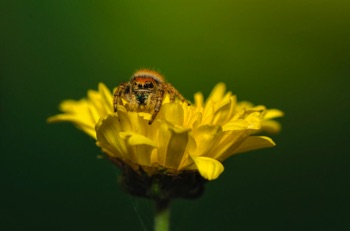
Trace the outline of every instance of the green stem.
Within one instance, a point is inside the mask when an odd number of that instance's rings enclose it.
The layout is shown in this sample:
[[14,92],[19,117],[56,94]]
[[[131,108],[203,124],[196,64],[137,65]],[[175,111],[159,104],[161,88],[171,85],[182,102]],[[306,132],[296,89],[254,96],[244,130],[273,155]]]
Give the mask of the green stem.
[[170,223],[169,225],[170,217],[170,201],[166,200],[167,201],[155,201],[156,205],[155,217],[154,224],[154,231],[169,231],[170,229]]

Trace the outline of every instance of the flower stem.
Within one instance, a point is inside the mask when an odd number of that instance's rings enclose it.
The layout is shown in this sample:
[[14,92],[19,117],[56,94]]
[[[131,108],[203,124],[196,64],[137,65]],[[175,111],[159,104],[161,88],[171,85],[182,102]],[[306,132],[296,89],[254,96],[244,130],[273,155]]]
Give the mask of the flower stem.
[[170,229],[169,220],[170,222],[170,202],[169,200],[163,201],[164,200],[160,201],[155,201],[156,205],[155,212],[154,227],[154,231],[169,231]]

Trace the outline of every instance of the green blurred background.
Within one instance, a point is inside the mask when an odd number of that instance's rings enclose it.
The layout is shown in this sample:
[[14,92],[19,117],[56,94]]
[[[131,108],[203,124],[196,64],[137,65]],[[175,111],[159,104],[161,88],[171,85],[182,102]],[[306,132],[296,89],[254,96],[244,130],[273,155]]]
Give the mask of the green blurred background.
[[349,128],[350,20],[350,1],[291,0],[281,1],[227,1],[171,1],[54,0],[37,1],[25,0],[0,2],[1,26],[1,168],[0,230],[152,230],[152,203],[126,195],[116,182],[120,172],[106,160],[95,158],[100,152],[93,140],[69,124],[46,124],[46,117],[59,113],[57,107],[60,101],[67,98],[78,99],[85,96],[87,89],[96,89],[98,82],[104,82],[111,88],[128,79],[134,71],[141,67],[153,68],[160,71],[188,98],[192,99],[194,91],[202,91],[206,96],[217,81],[222,81],[241,99],[283,110],[286,116],[280,120],[284,131],[273,137],[278,147],[235,156],[225,161],[225,172],[218,180],[208,183],[203,197],[194,201],[178,200],[173,203],[172,218],[172,230],[350,230],[349,211],[349,170],[350,156],[346,148],[350,142]]

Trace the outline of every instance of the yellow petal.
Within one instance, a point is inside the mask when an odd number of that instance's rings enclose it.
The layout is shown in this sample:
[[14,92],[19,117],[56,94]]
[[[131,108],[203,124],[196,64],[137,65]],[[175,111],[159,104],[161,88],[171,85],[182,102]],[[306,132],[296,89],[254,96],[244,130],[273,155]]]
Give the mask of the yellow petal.
[[128,152],[128,159],[135,163],[144,166],[151,166],[151,162],[152,150],[156,148],[156,144],[153,141],[146,137],[142,135],[132,132],[121,132],[120,131],[119,136],[126,141]]
[[187,153],[185,151],[187,147],[189,140],[189,130],[181,129],[170,128],[171,133],[171,137],[169,142],[168,144],[166,158],[166,166],[170,166],[172,168],[179,169],[182,161],[184,157]]
[[223,83],[219,83],[215,85],[213,89],[208,98],[207,101],[211,101],[216,102],[220,101],[225,93],[226,89],[226,85]]
[[120,122],[118,116],[115,114],[110,114],[105,118],[100,120],[96,125],[96,131],[97,139],[99,142],[101,147],[108,150],[109,152],[107,153],[113,153],[113,157],[116,157],[124,159],[127,158],[127,150],[125,142],[119,135],[120,132],[122,132]]
[[223,126],[223,130],[226,131],[240,130],[244,130],[247,129],[248,125],[248,124],[245,120],[241,119],[237,120],[234,120],[224,124]]
[[250,114],[245,118],[245,121],[247,121],[248,125],[247,129],[250,129],[257,130],[261,128],[261,120],[260,115],[262,114],[258,112],[254,112]]
[[221,124],[226,121],[232,118],[233,107],[234,97],[231,98],[231,97],[226,100],[221,102],[218,106],[215,112],[215,117],[213,121],[214,124],[218,124],[219,123]]
[[157,147],[156,143],[148,138],[142,135],[138,134],[134,132],[120,132],[119,135],[122,139],[128,139],[128,144],[134,146],[142,145],[146,145],[154,147]]
[[215,144],[219,135],[222,131],[222,129],[220,126],[208,125],[202,125],[197,129],[193,131],[193,137],[194,137],[197,144],[197,148],[195,153],[194,154],[194,155],[199,156],[203,155],[207,153],[208,149],[212,148]]
[[228,122],[223,125],[223,129],[224,131],[233,130],[259,130],[261,127],[261,119],[260,115],[262,115],[258,112],[254,112],[249,114],[247,114],[249,115],[245,117],[247,118],[234,120]]
[[264,136],[250,136],[236,149],[234,153],[238,153],[245,152],[253,150],[260,149],[264,148],[271,147],[275,146],[275,144],[271,138]]
[[93,120],[97,122],[101,117],[107,115],[107,114],[104,110],[104,108],[101,103],[101,98],[98,92],[91,90],[88,91],[88,95],[89,101],[88,99],[89,111],[91,113],[89,113]]
[[234,149],[235,151],[249,135],[249,130],[237,130],[235,131],[225,131],[221,133],[216,142],[212,146],[207,152],[206,156],[209,156],[218,160],[221,161],[232,155]]
[[178,103],[167,103],[162,106],[162,113],[164,114],[165,120],[169,122],[174,125],[183,125],[184,119],[184,113],[182,105]]
[[192,156],[193,161],[194,161],[197,168],[202,177],[208,180],[214,180],[219,177],[219,176],[224,170],[222,163],[212,158],[206,157],[198,157]]
[[270,134],[274,134],[278,133],[281,129],[281,124],[278,122],[273,120],[269,120],[265,121],[263,120],[261,123],[261,131],[264,131]]
[[99,83],[98,88],[101,95],[102,101],[103,99],[103,104],[105,111],[109,114],[113,113],[113,98],[112,94],[109,90],[103,83]]
[[180,127],[176,127],[165,124],[161,125],[159,133],[159,144],[158,159],[160,164],[167,167],[174,169],[179,169],[184,157],[187,153],[185,151],[187,147],[189,140],[189,129],[184,129]]
[[95,139],[96,139],[95,128],[96,121],[94,119],[91,115],[89,110],[89,106],[88,102],[84,99],[78,101],[72,100],[67,100],[63,101],[60,105],[60,109],[65,113],[52,116],[47,119],[47,122],[51,123],[62,122],[68,122],[72,123],[78,128],[82,130],[89,135]]
[[70,122],[72,123],[92,137],[96,139],[95,126],[99,119],[103,117],[112,112],[112,96],[109,90],[105,86],[104,84],[100,83],[99,86],[99,91],[89,90],[87,99],[75,100],[67,100],[63,101],[60,105],[60,110],[65,114],[61,114],[48,118],[47,122]]
[[284,116],[284,114],[281,110],[275,109],[268,109],[266,112],[265,117],[264,115],[264,120],[267,120],[275,118]]
[[201,92],[197,92],[194,96],[194,101],[196,106],[199,107],[203,107],[204,102],[203,95]]
[[117,111],[121,126],[123,131],[128,131],[137,133],[142,134],[151,133],[151,132],[156,129],[150,129],[151,127],[148,123],[148,122],[151,117],[152,116],[148,113],[131,111],[127,111],[125,107],[122,105],[117,105]]

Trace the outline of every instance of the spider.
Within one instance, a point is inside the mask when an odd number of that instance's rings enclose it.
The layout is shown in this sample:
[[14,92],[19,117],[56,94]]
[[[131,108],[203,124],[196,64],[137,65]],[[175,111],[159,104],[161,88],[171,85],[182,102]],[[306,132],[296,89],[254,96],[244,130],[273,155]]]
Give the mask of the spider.
[[117,105],[121,102],[121,98],[127,101],[129,105],[129,109],[132,111],[135,111],[140,108],[142,110],[146,109],[152,112],[151,120],[149,120],[149,124],[152,124],[158,113],[162,105],[163,97],[166,92],[169,94],[171,102],[174,102],[176,96],[183,102],[187,101],[188,105],[190,105],[188,101],[169,83],[165,82],[164,77],[156,71],[146,69],[142,69],[135,72],[131,78],[129,82],[122,82],[117,88],[114,93],[114,112],[118,111],[117,110]]

